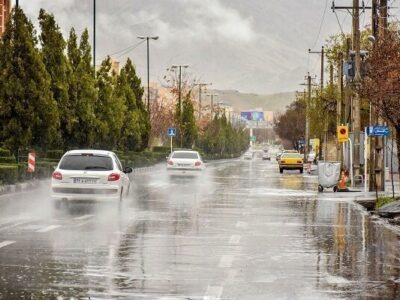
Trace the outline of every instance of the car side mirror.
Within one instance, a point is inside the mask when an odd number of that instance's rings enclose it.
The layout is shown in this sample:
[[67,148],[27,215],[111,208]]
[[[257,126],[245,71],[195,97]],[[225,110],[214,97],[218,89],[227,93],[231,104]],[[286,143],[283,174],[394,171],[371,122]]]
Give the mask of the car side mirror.
[[133,171],[134,170],[130,167],[125,167],[123,171],[124,173],[129,174],[127,173],[132,173]]

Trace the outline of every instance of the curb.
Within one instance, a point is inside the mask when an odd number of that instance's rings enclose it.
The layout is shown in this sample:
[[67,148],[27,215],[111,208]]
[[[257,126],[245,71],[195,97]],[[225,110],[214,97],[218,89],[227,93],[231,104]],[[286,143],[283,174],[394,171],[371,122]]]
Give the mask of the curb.
[[0,195],[4,195],[19,192],[24,191],[30,189],[36,189],[40,187],[43,180],[32,180],[34,181],[30,181],[21,183],[17,183],[13,185],[4,185],[0,186]]

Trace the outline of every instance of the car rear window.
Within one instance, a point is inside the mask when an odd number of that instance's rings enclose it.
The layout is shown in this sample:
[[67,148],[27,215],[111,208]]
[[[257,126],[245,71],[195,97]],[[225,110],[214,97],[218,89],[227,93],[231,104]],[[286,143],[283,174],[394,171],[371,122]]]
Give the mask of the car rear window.
[[89,170],[108,171],[113,169],[112,159],[110,157],[106,156],[87,154],[79,154],[77,155],[68,155],[63,158],[60,164],[59,168],[65,170]]
[[195,152],[174,152],[172,158],[185,159],[198,159],[198,154]]

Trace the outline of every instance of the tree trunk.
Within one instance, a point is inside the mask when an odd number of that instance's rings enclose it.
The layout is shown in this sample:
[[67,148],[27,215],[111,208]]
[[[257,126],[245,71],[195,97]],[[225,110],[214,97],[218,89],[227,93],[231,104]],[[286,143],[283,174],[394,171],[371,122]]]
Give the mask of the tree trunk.
[[398,164],[398,171],[399,181],[400,179],[400,127],[396,127],[396,138],[395,136],[396,140],[397,154]]

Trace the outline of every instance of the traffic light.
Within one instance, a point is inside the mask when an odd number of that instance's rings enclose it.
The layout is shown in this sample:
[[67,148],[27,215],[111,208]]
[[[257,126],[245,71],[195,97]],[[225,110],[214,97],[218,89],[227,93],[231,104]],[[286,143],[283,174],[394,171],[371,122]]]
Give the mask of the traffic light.
[[349,135],[348,132],[348,126],[340,125],[342,126],[337,126],[337,134],[338,142],[347,142],[348,140]]

